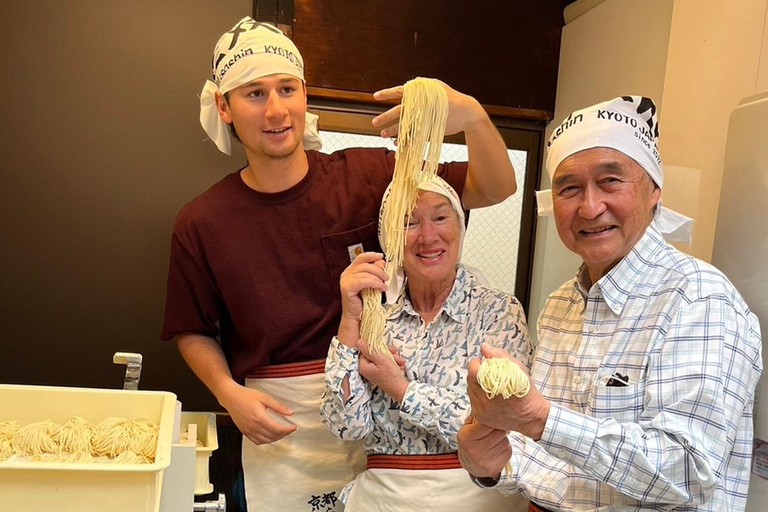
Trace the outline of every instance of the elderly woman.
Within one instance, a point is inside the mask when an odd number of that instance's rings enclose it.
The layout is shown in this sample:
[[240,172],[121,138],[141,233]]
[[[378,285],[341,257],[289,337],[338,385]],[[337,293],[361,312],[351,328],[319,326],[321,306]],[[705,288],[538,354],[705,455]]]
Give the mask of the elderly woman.
[[[518,496],[507,497],[475,487],[457,460],[457,433],[467,416],[470,407],[466,391],[466,366],[471,358],[480,356],[481,343],[506,349],[526,364],[531,357],[525,315],[515,296],[481,286],[472,272],[459,263],[465,229],[463,208],[454,190],[437,176],[421,186],[415,209],[407,227],[403,278],[393,279],[387,294],[398,297],[394,305],[387,307],[386,341],[394,357],[370,352],[366,340],[360,339],[361,291],[367,287],[387,292],[383,255],[376,253],[360,253],[341,276],[342,318],[337,336],[333,339],[326,363],[326,387],[321,410],[324,421],[335,436],[348,441],[364,439],[369,467],[340,493],[348,512],[387,510],[462,510],[505,511],[525,510],[525,502]],[[385,193],[382,211],[386,209],[389,195]]]

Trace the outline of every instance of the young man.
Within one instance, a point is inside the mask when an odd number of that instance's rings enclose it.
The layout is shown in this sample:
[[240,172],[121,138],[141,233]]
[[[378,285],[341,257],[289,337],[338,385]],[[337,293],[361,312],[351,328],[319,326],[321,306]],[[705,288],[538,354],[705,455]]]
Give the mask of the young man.
[[[333,438],[320,422],[319,409],[323,386],[324,359],[340,318],[339,276],[359,251],[379,250],[377,235],[378,206],[394,169],[394,153],[381,149],[353,149],[326,155],[308,149],[318,147],[318,138],[307,105],[303,60],[296,46],[275,27],[244,18],[218,41],[213,58],[213,81],[208,81],[201,95],[201,124],[220,150],[229,153],[229,129],[242,142],[249,165],[223,179],[183,208],[174,225],[163,340],[175,339],[185,360],[228,412],[244,436],[243,461],[247,499],[253,510],[308,510],[322,502],[324,509],[334,510],[338,490],[361,469],[362,450]],[[444,85],[449,99],[448,133],[465,132],[471,162],[441,165],[440,174],[460,192],[468,209],[500,202],[516,190],[514,172],[501,137],[477,101]],[[396,136],[399,106],[373,119],[383,136]],[[400,99],[402,87],[377,92],[377,99]]]
[[[658,132],[653,101],[646,98],[622,97],[573,113],[550,137],[547,169],[553,179],[552,198],[557,229],[562,242],[584,260],[576,276],[549,297],[539,319],[539,335],[531,375],[532,388],[526,397],[488,400],[475,380],[479,361],[470,362],[468,385],[475,423],[464,425],[458,439],[463,466],[483,485],[513,492],[520,490],[531,500],[531,511],[600,510],[634,510],[741,511],[745,510],[752,449],[754,389],[762,370],[760,329],[756,318],[727,278],[715,268],[684,254],[665,243],[657,223],[666,226],[661,232],[679,229],[685,221],[661,207],[662,167],[656,144]],[[508,357],[504,351],[485,349],[485,357]]]

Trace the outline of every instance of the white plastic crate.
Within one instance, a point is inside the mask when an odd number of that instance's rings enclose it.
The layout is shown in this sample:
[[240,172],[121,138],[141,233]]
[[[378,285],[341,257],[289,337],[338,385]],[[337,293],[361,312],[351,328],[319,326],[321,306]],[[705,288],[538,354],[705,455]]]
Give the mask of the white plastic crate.
[[81,416],[95,424],[110,416],[153,420],[159,427],[155,461],[151,464],[21,462],[0,461],[0,495],[4,510],[22,510],[31,512],[158,512],[163,471],[170,463],[174,411],[176,396],[171,392],[135,391],[35,386],[0,385],[0,421],[17,420],[21,425],[48,420],[63,424],[75,416]]

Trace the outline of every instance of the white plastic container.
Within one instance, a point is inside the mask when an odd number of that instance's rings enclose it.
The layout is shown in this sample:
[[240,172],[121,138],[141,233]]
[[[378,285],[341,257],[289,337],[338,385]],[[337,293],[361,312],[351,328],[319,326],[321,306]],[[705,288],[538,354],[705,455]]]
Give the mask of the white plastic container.
[[202,445],[196,448],[195,488],[194,495],[203,495],[213,492],[213,486],[209,480],[209,460],[213,451],[218,449],[218,444],[216,424],[216,418],[214,413],[198,412],[182,412],[181,419],[182,431],[186,430],[186,426],[190,424],[197,424],[197,436]]
[[168,392],[134,391],[34,386],[0,385],[0,421],[15,420],[22,425],[47,420],[63,424],[74,416],[81,416],[95,424],[109,416],[151,420],[159,425],[155,462],[150,464],[20,462],[0,462],[0,498],[4,510],[23,510],[29,512],[158,512],[159,506],[163,471],[170,463],[175,395]]

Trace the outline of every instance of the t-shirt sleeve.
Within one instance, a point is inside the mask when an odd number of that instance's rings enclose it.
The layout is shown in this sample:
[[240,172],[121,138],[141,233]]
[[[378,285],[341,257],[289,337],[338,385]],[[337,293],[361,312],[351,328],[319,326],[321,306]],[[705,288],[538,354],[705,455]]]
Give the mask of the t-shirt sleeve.
[[222,310],[220,297],[212,273],[205,262],[203,255],[195,241],[192,226],[177,218],[172,239],[164,321],[160,339],[168,341],[181,332],[193,332],[212,337],[218,336],[219,330],[217,326]]

